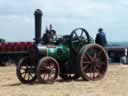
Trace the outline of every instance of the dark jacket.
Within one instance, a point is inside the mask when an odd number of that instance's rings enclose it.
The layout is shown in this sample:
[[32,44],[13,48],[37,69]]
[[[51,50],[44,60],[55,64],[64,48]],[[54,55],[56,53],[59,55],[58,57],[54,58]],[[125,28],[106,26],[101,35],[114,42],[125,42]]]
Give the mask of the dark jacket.
[[100,45],[104,47],[108,44],[107,43],[106,36],[104,32],[99,32],[96,36],[95,42]]

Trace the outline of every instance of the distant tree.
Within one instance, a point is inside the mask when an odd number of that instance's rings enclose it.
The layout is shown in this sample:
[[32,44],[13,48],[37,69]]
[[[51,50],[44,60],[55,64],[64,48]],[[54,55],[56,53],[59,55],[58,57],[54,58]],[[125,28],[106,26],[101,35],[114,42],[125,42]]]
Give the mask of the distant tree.
[[4,43],[5,41],[5,39],[1,38],[0,39],[0,43]]

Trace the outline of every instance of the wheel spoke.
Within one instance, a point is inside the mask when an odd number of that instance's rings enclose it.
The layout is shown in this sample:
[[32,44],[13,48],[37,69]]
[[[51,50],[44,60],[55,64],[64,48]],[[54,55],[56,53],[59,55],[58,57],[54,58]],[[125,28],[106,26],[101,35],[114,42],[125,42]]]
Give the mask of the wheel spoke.
[[46,75],[45,71],[44,71],[40,73],[42,80],[45,80]]
[[78,39],[80,37],[78,35],[75,31],[75,35]]
[[28,80],[30,80],[30,73],[28,71]]
[[93,72],[92,75],[92,79],[96,78],[95,77],[95,72]]
[[[88,73],[89,71],[90,65],[88,63],[87,68],[84,68],[84,73]],[[85,71],[85,69],[86,69],[86,70]]]
[[99,51],[97,54],[97,56],[101,57],[101,56],[103,53],[103,51]]
[[32,74],[30,72],[30,77],[33,78]]
[[81,31],[81,35],[79,36],[83,36],[84,31],[82,29]]
[[87,53],[86,52],[86,57],[93,62],[94,61],[92,57]]
[[27,75],[26,71],[23,78],[25,79],[26,77],[26,73]]
[[43,76],[43,80],[45,80],[47,73],[44,73]]
[[91,64],[93,62],[89,61],[84,61],[81,63],[86,64]]
[[48,81],[48,76],[49,76],[47,72],[45,75],[45,81]]
[[48,77],[47,80],[50,80],[50,75],[51,77],[50,73],[48,73]]
[[93,69],[93,78],[97,77],[96,76],[96,66],[94,66]]
[[93,72],[93,68],[91,64],[90,69],[90,78],[92,78]]
[[52,79],[53,78],[51,73],[50,75],[49,73],[49,78]]
[[53,69],[55,69],[55,66],[50,66],[51,71]]
[[83,61],[89,61],[91,60],[88,60],[87,56],[85,54],[83,57]]
[[83,67],[84,72],[89,66],[90,65],[85,65],[87,66],[83,66]]

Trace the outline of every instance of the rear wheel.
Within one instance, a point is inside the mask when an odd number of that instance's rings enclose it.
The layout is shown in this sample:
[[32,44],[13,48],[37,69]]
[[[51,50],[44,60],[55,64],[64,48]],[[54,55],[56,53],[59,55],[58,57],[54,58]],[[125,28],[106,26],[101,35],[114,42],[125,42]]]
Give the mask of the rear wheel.
[[107,54],[105,52],[104,48],[99,45],[95,44],[89,44],[85,46],[80,50],[79,58],[78,63],[79,61],[79,66],[81,75],[84,80],[88,80],[88,81],[90,80],[95,81],[93,80],[98,80],[104,77],[105,74],[107,70],[108,65],[108,61]]
[[57,78],[59,74],[60,71],[59,64],[54,58],[50,57],[43,57],[39,62],[39,63],[37,67],[37,72],[36,70],[37,77],[40,83],[54,83],[54,82]]

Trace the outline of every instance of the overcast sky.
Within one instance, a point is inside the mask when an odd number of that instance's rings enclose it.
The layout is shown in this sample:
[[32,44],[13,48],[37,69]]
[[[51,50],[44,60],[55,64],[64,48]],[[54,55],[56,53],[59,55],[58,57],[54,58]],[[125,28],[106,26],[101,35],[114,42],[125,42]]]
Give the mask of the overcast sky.
[[8,41],[32,41],[34,37],[34,10],[38,8],[42,10],[44,15],[43,17],[42,24],[42,32],[44,32],[44,28],[50,24],[53,24],[54,29],[56,29],[57,33],[60,34],[70,34],[70,33],[74,28],[78,27],[82,27],[86,29],[93,38],[95,38],[95,36],[99,27],[103,28],[106,34],[109,41],[128,41],[128,0],[0,0],[0,38],[4,38]]

